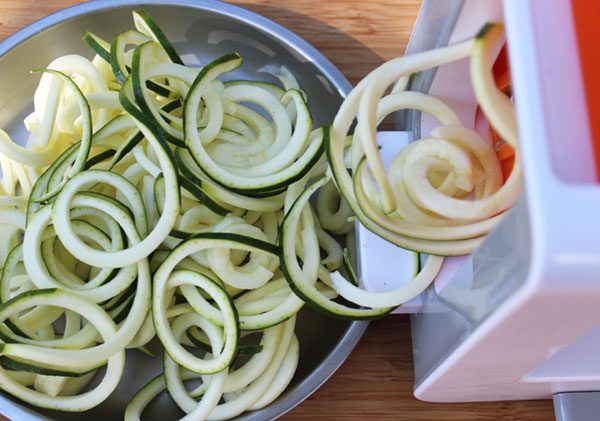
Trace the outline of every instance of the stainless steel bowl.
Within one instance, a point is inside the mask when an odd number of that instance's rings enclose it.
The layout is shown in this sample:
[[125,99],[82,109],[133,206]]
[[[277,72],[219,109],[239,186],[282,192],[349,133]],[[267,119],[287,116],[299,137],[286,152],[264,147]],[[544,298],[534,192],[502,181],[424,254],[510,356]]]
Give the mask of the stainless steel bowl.
[[[91,52],[81,39],[87,29],[109,40],[126,28],[132,27],[131,11],[140,8],[147,10],[160,24],[184,59],[205,63],[225,53],[238,51],[245,60],[243,67],[232,74],[232,78],[261,78],[255,71],[266,63],[284,64],[291,69],[308,96],[309,104],[316,126],[330,123],[343,98],[350,90],[350,85],[341,73],[320,53],[296,35],[270,20],[241,8],[216,1],[182,0],[168,1],[98,0],[76,6],[49,16],[23,29],[0,44],[0,125],[17,139],[26,136],[22,120],[32,110],[33,94],[38,82],[38,76],[30,75],[30,70],[44,67],[57,56],[72,53],[92,57]],[[296,330],[300,344],[300,362],[295,376],[286,392],[266,408],[244,414],[236,419],[262,421],[276,418],[300,403],[328,379],[350,353],[366,329],[367,322],[346,322],[328,318],[308,308],[304,308],[300,313]],[[139,352],[131,351],[127,354],[126,372],[117,390],[100,406],[86,413],[87,418],[105,420],[122,419],[125,405],[135,392],[161,370],[161,358],[151,358]],[[0,412],[14,421],[47,419],[66,420],[82,419],[82,415],[41,410],[23,405],[7,394],[0,393]],[[179,418],[182,414],[167,396],[161,396],[145,413],[147,419],[164,421]]]

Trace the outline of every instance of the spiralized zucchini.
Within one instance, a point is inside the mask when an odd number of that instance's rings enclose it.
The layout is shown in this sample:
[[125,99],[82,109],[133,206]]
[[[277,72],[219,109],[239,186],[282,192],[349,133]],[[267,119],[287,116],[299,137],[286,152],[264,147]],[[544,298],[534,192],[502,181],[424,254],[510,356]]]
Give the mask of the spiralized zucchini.
[[[518,161],[507,182],[503,184],[498,159],[490,144],[483,140],[479,134],[462,125],[455,113],[439,99],[426,94],[394,89],[389,95],[384,95],[385,89],[396,80],[421,70],[472,56],[472,76],[478,101],[488,104],[489,109],[496,108],[497,101],[485,99],[492,97],[491,90],[497,91],[491,81],[491,51],[496,41],[485,35],[459,44],[392,60],[376,69],[358,84],[342,105],[333,123],[330,143],[327,152],[334,179],[343,196],[357,217],[366,227],[391,242],[405,248],[437,255],[458,255],[471,253],[500,221],[500,215],[515,203],[519,195],[521,173]],[[387,171],[383,167],[375,136],[376,126],[388,113],[407,108],[416,109],[431,114],[442,124],[428,136],[412,143],[398,154]],[[356,114],[361,115],[352,139],[350,167],[353,177],[344,164],[344,144],[349,127]],[[490,119],[494,127],[502,125],[502,116],[511,114],[514,121],[514,105],[500,92],[493,97],[504,97],[503,106],[505,110]],[[516,147],[518,142],[514,128],[507,142]],[[489,83],[476,82],[481,79]]]
[[[74,54],[58,58],[40,71],[41,81],[34,98],[34,112],[24,121],[35,140],[26,147],[15,144],[6,132],[0,130],[2,240],[0,246],[3,267],[0,278],[0,388],[35,406],[68,411],[84,411],[101,403],[127,373],[123,358],[128,347],[151,353],[153,337],[164,346],[164,375],[149,383],[134,397],[125,412],[126,419],[138,419],[148,400],[165,387],[189,419],[225,419],[269,404],[288,386],[298,365],[299,347],[294,334],[295,315],[305,303],[295,295],[280,269],[279,227],[284,215],[284,192],[322,161],[327,129],[313,129],[306,98],[290,70],[273,65],[263,70],[281,84],[240,80],[223,83],[216,77],[242,64],[241,56],[228,54],[198,69],[186,67],[153,19],[141,10],[133,14],[136,28],[126,30],[109,43],[88,32],[83,38],[97,55],[91,60]],[[329,256],[323,262],[331,269],[340,267],[341,247],[316,219],[320,241]],[[88,386],[99,368],[106,365],[107,369],[101,382]],[[330,299],[337,295],[320,282],[318,290]],[[187,380],[202,382],[194,390],[187,390]],[[290,191],[299,196],[304,186],[303,181]],[[268,117],[255,111],[248,103],[262,107]],[[246,336],[259,342],[246,344]]]
[[[0,276],[0,388],[33,406],[68,411],[84,411],[101,403],[127,374],[124,350],[134,348],[154,356],[153,344],[162,344],[164,372],[136,393],[125,410],[125,420],[139,420],[147,404],[165,388],[188,419],[224,420],[268,405],[284,391],[296,371],[300,346],[294,332],[297,313],[305,303],[336,318],[371,319],[384,315],[428,286],[444,259],[433,255],[408,287],[388,295],[366,294],[359,289],[347,255],[337,239],[353,231],[353,214],[396,239],[423,236],[417,249],[438,252],[459,244],[458,253],[469,251],[497,221],[488,218],[507,208],[493,197],[514,197],[513,189],[499,184],[493,154],[477,134],[461,126],[453,112],[435,97],[398,90],[377,102],[386,85],[404,74],[469,55],[472,42],[409,60],[409,65],[386,65],[362,82],[346,101],[332,126],[314,128],[306,97],[290,69],[270,64],[260,70],[281,85],[259,81],[219,81],[219,77],[243,65],[238,53],[228,53],[199,68],[186,67],[165,34],[145,11],[133,12],[135,29],[125,30],[109,43],[88,32],[82,38],[97,55],[91,60],[77,55],[61,56],[40,71],[41,81],[33,99],[34,111],[24,122],[34,139],[29,146],[20,146],[0,129],[0,259],[4,262]],[[398,156],[387,175],[382,173],[372,133],[373,123],[388,113],[407,106],[430,112],[443,123],[428,140],[417,141]],[[358,109],[362,115],[350,148],[345,138],[348,127]],[[367,309],[335,301],[339,294]],[[103,365],[107,367],[100,382],[91,382]],[[344,158],[351,160],[354,181],[344,166]],[[480,81],[476,92],[490,90],[486,80]],[[476,199],[462,203],[471,188]],[[314,209],[309,199],[319,191]],[[419,246],[442,243],[439,249]]]
[[[514,105],[507,96],[496,88],[491,72],[492,51],[502,32],[501,24],[493,23],[485,26],[476,38],[454,45],[392,60],[376,69],[360,82],[345,100],[334,120],[327,151],[331,172],[340,192],[358,219],[369,229],[383,238],[401,247],[431,254],[420,273],[407,285],[385,293],[369,292],[360,289],[336,273],[332,278],[332,287],[343,297],[356,304],[376,308],[398,305],[411,299],[423,291],[436,276],[445,256],[469,254],[474,251],[486,236],[501,220],[504,212],[512,207],[520,196],[521,170]],[[491,124],[516,151],[515,164],[507,180],[503,183],[499,160],[492,146],[473,130],[463,126],[455,113],[439,99],[424,93],[405,91],[406,77],[415,72],[467,57],[471,59],[471,77],[476,96]],[[430,135],[411,143],[396,155],[387,171],[383,165],[375,135],[378,123],[389,113],[408,108],[429,113],[441,123]],[[353,120],[358,114],[358,123],[352,137],[350,153],[345,152],[347,134]],[[386,96],[386,89],[396,80],[399,84]],[[345,155],[350,155],[350,162],[345,161]]]

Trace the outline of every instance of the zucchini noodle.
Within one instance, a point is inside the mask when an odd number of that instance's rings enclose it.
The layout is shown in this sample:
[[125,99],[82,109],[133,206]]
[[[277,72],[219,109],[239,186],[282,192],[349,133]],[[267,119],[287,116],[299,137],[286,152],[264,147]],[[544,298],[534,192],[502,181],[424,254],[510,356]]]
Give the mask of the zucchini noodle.
[[[0,388],[34,406],[69,411],[86,411],[108,398],[127,371],[124,358],[126,348],[152,354],[153,337],[164,347],[164,374],[139,391],[125,410],[125,419],[139,419],[142,408],[164,387],[191,419],[223,419],[269,404],[289,385],[298,364],[299,346],[294,334],[295,316],[304,304],[281,274],[277,233],[283,216],[284,192],[322,161],[327,128],[314,129],[306,98],[290,70],[273,65],[266,70],[282,84],[241,80],[223,83],[216,77],[242,64],[237,54],[225,55],[199,69],[186,67],[151,16],[141,10],[134,12],[135,29],[126,30],[109,43],[88,32],[82,37],[97,55],[91,60],[75,54],[59,57],[42,70],[40,84],[33,98],[34,112],[24,121],[34,140],[28,147],[15,144],[6,132],[0,130],[0,194],[2,271],[0,275]],[[320,240],[328,251],[327,266],[340,259],[341,247],[320,227]],[[321,284],[318,291],[330,300],[337,294]],[[194,379],[202,383],[188,393],[185,381]],[[248,102],[262,108],[266,117],[247,106]],[[104,365],[106,369],[101,381],[92,381]],[[306,182],[302,183],[291,191],[300,192]],[[238,355],[249,355],[239,363]]]
[[[0,259],[4,262],[0,276],[0,389],[33,406],[66,411],[85,411],[98,405],[112,393],[123,376],[137,375],[125,363],[125,349],[139,350],[154,357],[162,345],[164,371],[139,390],[125,408],[125,420],[139,420],[145,407],[165,389],[190,420],[225,420],[269,405],[288,387],[297,368],[301,346],[295,333],[296,314],[306,304],[331,316],[351,320],[380,318],[425,289],[438,271],[444,258],[431,255],[420,273],[407,286],[388,293],[367,293],[357,287],[348,252],[337,239],[352,236],[355,216],[376,233],[400,246],[441,255],[471,252],[517,197],[520,171],[518,156],[511,176],[504,185],[495,155],[478,134],[462,126],[453,111],[439,100],[425,94],[403,91],[410,73],[472,55],[475,90],[478,96],[497,97],[486,73],[495,26],[476,40],[384,64],[360,83],[343,104],[332,126],[313,127],[310,102],[290,69],[269,63],[258,72],[277,81],[227,80],[244,62],[237,53],[227,53],[198,68],[187,67],[156,22],[145,11],[134,11],[134,26],[108,42],[89,32],[82,37],[95,54],[92,60],[73,54],[58,58],[36,73],[42,76],[32,101],[34,112],[24,120],[33,140],[25,147],[0,129]],[[442,125],[398,154],[387,173],[383,168],[374,135],[377,122],[393,111],[412,107],[432,114]],[[518,146],[510,101],[491,99],[482,107],[511,145]],[[353,138],[346,135],[357,112],[361,115]],[[395,90],[382,98],[387,86],[400,78]]]
[[[492,51],[502,32],[501,24],[487,24],[475,40],[392,60],[376,69],[360,82],[343,103],[333,123],[327,154],[332,175],[340,192],[361,223],[384,239],[404,248],[438,256],[430,256],[419,274],[406,286],[384,293],[368,292],[357,287],[336,272],[331,279],[333,289],[350,302],[375,309],[400,305],[421,293],[436,277],[445,256],[470,254],[500,222],[504,212],[512,207],[519,197],[521,180],[520,156],[517,149],[513,170],[504,184],[500,164],[494,149],[478,133],[462,125],[455,113],[439,99],[427,94],[403,90],[407,75],[467,57],[471,59],[471,76],[476,97],[490,121],[514,148],[519,149],[513,103],[496,88],[491,74]],[[415,141],[403,149],[394,157],[388,171],[384,169],[375,135],[378,123],[388,114],[401,109],[414,109],[431,114],[442,124],[431,131],[430,136]],[[352,121],[358,115],[358,122],[351,141],[351,176],[344,159],[345,140]],[[389,95],[384,93],[390,84],[401,80]]]

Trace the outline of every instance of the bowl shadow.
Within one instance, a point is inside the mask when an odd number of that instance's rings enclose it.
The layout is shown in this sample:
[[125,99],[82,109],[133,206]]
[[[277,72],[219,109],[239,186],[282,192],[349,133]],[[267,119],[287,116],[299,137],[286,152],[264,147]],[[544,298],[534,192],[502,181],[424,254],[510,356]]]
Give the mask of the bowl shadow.
[[259,14],[287,28],[309,43],[318,50],[340,70],[353,86],[372,70],[382,64],[385,60],[373,50],[352,36],[324,22],[307,15],[274,6],[240,2],[231,3]]

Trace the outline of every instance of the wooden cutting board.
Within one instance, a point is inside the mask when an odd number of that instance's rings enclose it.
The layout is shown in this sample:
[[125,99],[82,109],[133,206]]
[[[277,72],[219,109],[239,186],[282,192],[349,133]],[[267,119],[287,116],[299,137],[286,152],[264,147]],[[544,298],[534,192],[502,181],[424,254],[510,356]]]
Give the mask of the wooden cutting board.
[[[418,401],[412,395],[413,380],[412,353],[408,316],[391,316],[383,320],[372,322],[361,341],[348,359],[329,381],[303,403],[280,419],[288,421],[312,420],[357,420],[376,419],[401,420],[500,420],[538,421],[555,419],[551,401],[524,401],[481,403],[435,404]],[[354,84],[374,68],[385,61],[403,54],[422,0],[247,0],[230,2],[252,10],[287,27],[316,47]],[[78,0],[0,0],[0,41],[26,25],[53,12],[83,2]]]

